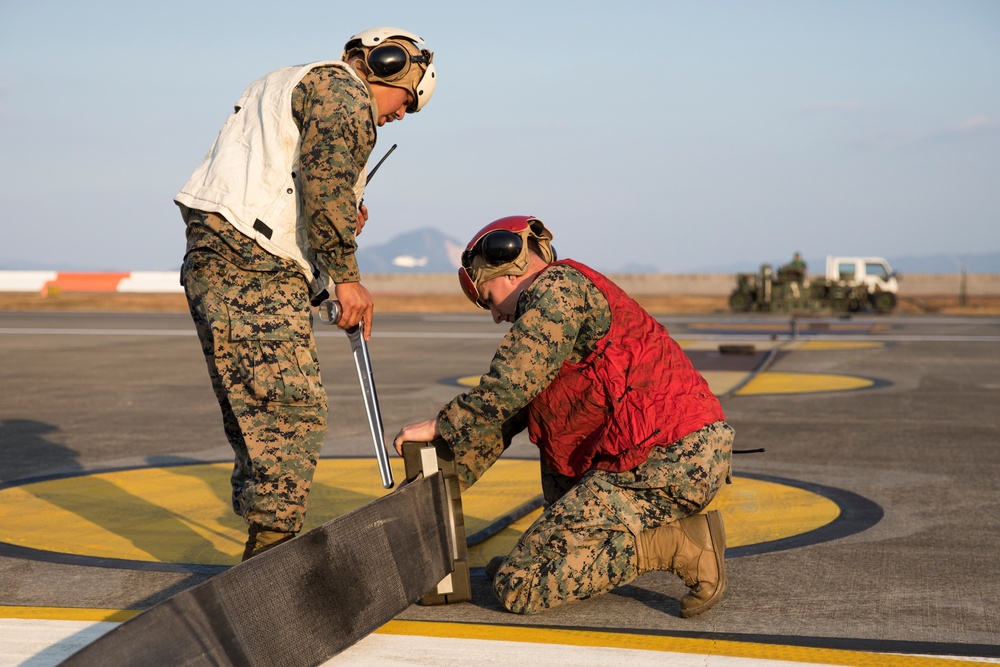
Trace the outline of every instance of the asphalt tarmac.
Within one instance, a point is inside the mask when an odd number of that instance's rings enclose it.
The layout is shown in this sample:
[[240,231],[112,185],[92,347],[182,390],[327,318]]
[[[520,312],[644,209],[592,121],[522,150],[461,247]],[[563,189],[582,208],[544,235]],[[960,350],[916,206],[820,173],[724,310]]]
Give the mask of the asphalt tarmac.
[[[913,316],[807,318],[688,315],[660,318],[713,386],[737,435],[736,448],[767,450],[735,456],[734,483],[717,498],[728,527],[730,592],[714,610],[692,620],[678,617],[682,582],[670,573],[651,573],[610,594],[533,616],[508,615],[495,603],[480,568],[490,555],[505,552],[533,514],[472,550],[474,602],[440,607],[413,606],[368,639],[326,664],[572,664],[701,664],[767,664],[777,660],[826,664],[945,664],[954,659],[1000,662],[1000,318]],[[0,313],[0,665],[52,665],[112,626],[239,561],[241,524],[228,509],[226,482],[231,456],[193,328],[186,314]],[[387,439],[405,423],[426,419],[483,372],[504,331],[482,314],[462,315],[381,315],[370,347]],[[318,346],[332,413],[307,528],[385,493],[379,483],[348,339],[341,331],[318,325]],[[472,533],[538,492],[534,446],[521,438],[465,500]]]

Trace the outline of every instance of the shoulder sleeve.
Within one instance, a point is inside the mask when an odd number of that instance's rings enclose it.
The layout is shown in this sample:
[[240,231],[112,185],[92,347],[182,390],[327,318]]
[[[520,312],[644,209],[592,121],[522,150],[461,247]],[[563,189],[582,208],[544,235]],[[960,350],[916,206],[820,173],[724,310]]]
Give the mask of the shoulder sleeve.
[[524,420],[517,422],[518,413],[549,385],[565,361],[575,354],[578,340],[592,316],[589,301],[589,291],[594,285],[577,271],[568,267],[556,266],[545,270],[521,296],[518,308],[520,315],[502,341],[492,360],[489,371],[482,377],[477,387],[457,397],[442,409],[438,417],[439,429],[456,454],[456,460],[467,483],[478,478],[500,455],[509,439],[503,430],[509,423],[519,423],[523,430]]
[[301,147],[298,179],[310,246],[318,253],[327,258],[329,271],[335,283],[356,282],[361,279],[355,258],[358,205],[353,188],[364,168],[375,142],[375,127],[371,117],[368,93],[363,84],[337,67],[322,67],[310,71],[297,86],[292,97],[293,116],[300,129]]

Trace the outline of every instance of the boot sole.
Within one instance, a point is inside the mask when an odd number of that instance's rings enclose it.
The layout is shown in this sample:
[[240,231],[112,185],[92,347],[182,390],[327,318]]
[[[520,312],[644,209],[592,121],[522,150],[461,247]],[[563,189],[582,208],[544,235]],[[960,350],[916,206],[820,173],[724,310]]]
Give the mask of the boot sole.
[[728,581],[725,566],[725,554],[726,542],[724,524],[719,511],[713,510],[705,514],[708,523],[711,539],[715,554],[719,575],[719,584],[711,597],[703,603],[695,607],[681,608],[680,613],[681,618],[691,618],[707,611],[720,601],[727,589]]

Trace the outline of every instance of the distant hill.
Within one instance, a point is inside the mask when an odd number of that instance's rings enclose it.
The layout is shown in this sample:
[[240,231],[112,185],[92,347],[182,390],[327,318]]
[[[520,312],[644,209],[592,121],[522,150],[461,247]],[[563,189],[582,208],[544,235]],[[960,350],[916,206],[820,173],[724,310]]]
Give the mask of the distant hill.
[[357,253],[358,266],[362,273],[451,273],[458,269],[464,245],[433,228],[425,228],[403,234],[383,244],[374,246],[361,246]]
[[[363,239],[357,255],[361,273],[452,273],[457,270],[465,244],[456,240],[433,228],[424,228],[399,235],[380,245],[367,246]],[[959,274],[964,261],[967,272],[979,274],[1000,274],[1000,251],[981,253],[967,253],[963,255],[936,254],[921,256],[886,256],[894,269],[901,274]],[[724,264],[709,265],[685,270],[670,270],[667,266],[661,269],[651,264],[631,262],[621,266],[604,266],[594,267],[606,273],[654,274],[659,273],[725,273],[756,272],[764,262],[776,267],[788,262],[789,257],[755,259],[751,258]],[[0,257],[0,270],[104,271],[108,267],[88,266],[82,261],[69,265],[52,266],[10,257]],[[809,273],[822,273],[825,265],[825,256],[806,257]]]
[[[458,269],[464,244],[432,228],[425,228],[400,235],[381,245],[361,247],[358,252],[359,267],[363,273],[450,273]],[[989,253],[971,253],[961,256],[942,254],[923,256],[911,256],[887,257],[891,266],[901,274],[958,274],[964,261],[968,273],[1000,274],[1000,251]],[[769,263],[775,267],[785,264],[790,258],[764,259],[759,261],[747,260],[727,264],[702,267],[681,273],[732,273],[757,271],[762,263]],[[663,272],[652,265],[633,262],[619,267],[600,267],[600,270],[610,273],[631,273],[638,274]],[[810,272],[823,273],[826,259],[825,255],[806,259]]]

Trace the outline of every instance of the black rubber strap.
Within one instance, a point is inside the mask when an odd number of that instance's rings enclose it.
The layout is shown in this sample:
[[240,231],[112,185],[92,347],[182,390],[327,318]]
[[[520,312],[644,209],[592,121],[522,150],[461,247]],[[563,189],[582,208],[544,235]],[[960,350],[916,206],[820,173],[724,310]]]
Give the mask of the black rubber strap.
[[452,556],[447,534],[448,501],[442,474],[418,479],[389,494],[261,554],[159,604],[115,628],[61,663],[66,667],[158,665],[310,665],[322,663],[387,623],[433,588],[452,570]]

